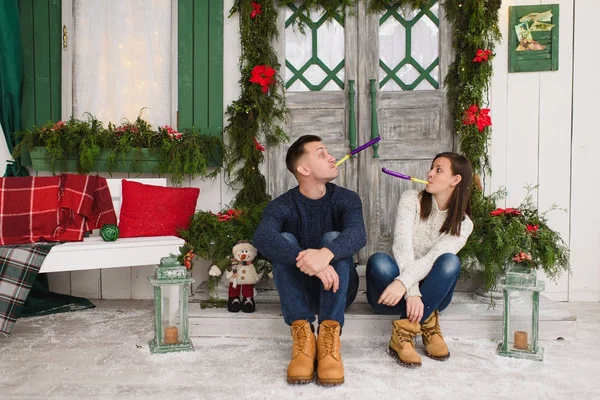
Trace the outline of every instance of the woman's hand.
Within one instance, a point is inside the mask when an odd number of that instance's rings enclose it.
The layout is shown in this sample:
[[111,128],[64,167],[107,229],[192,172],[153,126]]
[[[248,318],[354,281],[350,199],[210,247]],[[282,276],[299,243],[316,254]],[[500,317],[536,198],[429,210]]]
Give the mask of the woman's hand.
[[420,322],[423,316],[424,310],[424,306],[422,300],[420,296],[409,296],[406,301],[407,305],[406,310],[407,308],[407,317],[411,323],[415,323]]
[[390,306],[394,306],[401,300],[405,293],[406,289],[403,283],[399,280],[395,279],[388,285],[381,295],[378,301],[378,304],[382,304]]

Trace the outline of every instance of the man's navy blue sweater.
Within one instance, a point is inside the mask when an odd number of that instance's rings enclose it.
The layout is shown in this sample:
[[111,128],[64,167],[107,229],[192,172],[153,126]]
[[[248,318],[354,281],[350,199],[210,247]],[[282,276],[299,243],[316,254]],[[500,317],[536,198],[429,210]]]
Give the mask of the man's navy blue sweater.
[[[319,249],[322,237],[326,232],[337,231],[342,234],[327,246],[334,255],[334,260],[350,257],[361,249],[366,243],[366,235],[361,201],[356,193],[331,183],[326,183],[326,195],[316,200],[310,199],[301,194],[298,185],[272,201],[265,208],[261,222],[255,232],[253,239],[253,245],[268,259],[273,263],[279,263],[295,265],[298,253],[306,248]],[[293,245],[280,234],[284,232],[292,233],[298,240],[299,246]]]

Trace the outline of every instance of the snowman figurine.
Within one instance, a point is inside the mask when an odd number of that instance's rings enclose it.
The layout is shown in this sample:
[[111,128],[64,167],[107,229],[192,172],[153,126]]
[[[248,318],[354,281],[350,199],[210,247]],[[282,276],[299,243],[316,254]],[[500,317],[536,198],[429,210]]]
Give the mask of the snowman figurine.
[[[232,270],[226,272],[225,276],[229,280],[228,299],[227,307],[229,312],[240,312],[251,313],[255,312],[254,289],[255,284],[259,282],[262,277],[262,273],[258,274],[253,264],[253,260],[257,255],[257,249],[252,245],[246,241],[239,241],[232,249],[234,259],[232,263]],[[240,302],[240,292],[243,296]]]

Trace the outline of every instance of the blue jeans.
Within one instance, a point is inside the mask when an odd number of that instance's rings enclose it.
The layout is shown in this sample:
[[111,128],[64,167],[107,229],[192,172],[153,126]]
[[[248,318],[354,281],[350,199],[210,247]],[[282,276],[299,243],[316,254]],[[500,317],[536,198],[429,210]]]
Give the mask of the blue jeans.
[[[430,272],[419,284],[424,310],[423,316],[420,322],[424,322],[435,310],[442,311],[450,304],[455,286],[458,280],[461,265],[459,259],[455,254],[445,253],[436,259]],[[382,304],[378,304],[378,299],[387,286],[400,275],[400,268],[395,260],[385,253],[375,253],[369,259],[367,263],[366,279],[367,287],[367,299],[377,314],[398,315],[402,318],[406,318],[406,302],[403,297],[395,306],[389,306]]]
[[[339,288],[335,294],[332,289],[325,290],[320,279],[315,276],[310,276],[304,273],[294,264],[290,265],[273,263],[273,273],[280,299],[283,317],[286,324],[291,325],[294,320],[307,320],[311,323],[315,321],[315,314],[319,314],[319,322],[326,320],[337,320],[343,327],[345,310],[354,300],[358,290],[359,278],[352,258],[344,258],[331,263],[339,277]],[[340,232],[328,232],[323,237],[321,243],[322,248],[339,236]],[[298,244],[297,240],[291,233],[281,233],[291,243]]]

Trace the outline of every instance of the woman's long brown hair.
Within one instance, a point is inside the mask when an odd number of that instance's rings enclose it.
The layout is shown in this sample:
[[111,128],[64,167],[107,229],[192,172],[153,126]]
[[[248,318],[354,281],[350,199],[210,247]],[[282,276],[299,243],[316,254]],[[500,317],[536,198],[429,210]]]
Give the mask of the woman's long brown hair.
[[[449,203],[448,214],[444,223],[440,229],[440,233],[448,233],[459,237],[461,224],[465,215],[471,216],[471,211],[472,167],[470,161],[462,155],[451,152],[444,152],[436,155],[433,162],[440,157],[447,158],[451,163],[452,175],[461,175],[462,179],[455,187]],[[425,221],[431,213],[432,207],[432,195],[424,190],[421,193],[420,207],[420,218]]]

